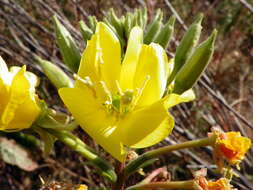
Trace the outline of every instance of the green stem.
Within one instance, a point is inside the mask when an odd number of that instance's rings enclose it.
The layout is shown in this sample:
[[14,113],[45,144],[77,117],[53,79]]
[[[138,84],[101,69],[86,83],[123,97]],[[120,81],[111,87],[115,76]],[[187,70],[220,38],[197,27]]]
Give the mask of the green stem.
[[161,188],[166,189],[172,189],[189,190],[193,190],[194,188],[194,184],[195,184],[194,180],[190,180],[188,181],[184,181],[166,182],[156,182],[144,184],[138,184],[127,188],[126,190],[140,190],[157,189]]
[[170,145],[147,152],[141,155],[136,159],[130,162],[125,168],[124,173],[125,171],[125,176],[129,176],[130,175],[134,172],[139,169],[142,164],[151,159],[156,158],[167,153],[177,150],[188,148],[198,147],[211,145],[215,142],[216,138],[216,135],[212,135],[212,136],[205,138],[197,140],[188,141],[180,144]]
[[104,160],[94,153],[94,151],[81,140],[70,132],[68,131],[59,131],[51,129],[44,129],[48,132],[73,150],[77,152],[88,160],[96,167],[100,170],[101,174],[102,175],[108,178],[110,181],[115,182],[117,179],[117,177],[112,166],[106,161]]
[[123,163],[117,162],[116,165],[116,171],[118,175],[118,176],[117,180],[112,189],[113,190],[124,190],[125,180],[125,175],[124,171],[125,163]]

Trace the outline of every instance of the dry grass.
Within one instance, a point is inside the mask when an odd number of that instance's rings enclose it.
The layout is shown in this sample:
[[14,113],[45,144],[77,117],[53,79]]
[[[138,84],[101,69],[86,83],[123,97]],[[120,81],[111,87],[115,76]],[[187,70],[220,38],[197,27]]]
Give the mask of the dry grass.
[[[179,142],[204,136],[214,126],[218,126],[225,130],[238,130],[245,135],[252,138],[253,88],[253,25],[253,13],[249,6],[244,1],[218,0],[204,0],[200,1],[194,0],[173,0],[169,1],[159,0],[149,0],[147,5],[150,18],[158,7],[165,12],[166,19],[172,12],[171,5],[183,22],[177,22],[175,39],[167,51],[174,51],[178,40],[180,40],[186,27],[192,22],[195,15],[202,11],[205,15],[203,39],[216,27],[219,31],[219,35],[216,45],[216,49],[214,57],[205,76],[196,88],[198,99],[193,103],[177,106],[172,112],[176,119],[177,124],[171,136],[157,146]],[[29,69],[41,76],[40,96],[47,99],[49,105],[56,109],[62,110],[61,102],[57,101],[57,94],[55,90],[34,62],[32,54],[37,54],[56,63],[64,69],[55,41],[51,17],[55,13],[59,15],[65,25],[79,42],[80,50],[84,47],[79,33],[78,23],[79,19],[87,20],[87,15],[96,15],[100,20],[107,10],[113,6],[119,15],[145,4],[144,0],[96,0],[92,1],[70,0],[0,0],[0,55],[11,65],[17,65],[26,64]],[[1,171],[0,180],[1,189],[21,189],[38,189],[41,185],[39,175],[50,184],[54,181],[65,182],[69,184],[85,183],[89,185],[108,186],[107,182],[94,173],[91,167],[85,164],[85,160],[64,146],[60,143],[55,144],[55,153],[48,158],[42,158],[35,149],[36,159],[40,165],[39,169],[31,173],[25,172],[13,166],[0,162]],[[198,169],[198,165],[210,166],[212,164],[209,148],[200,150],[180,151],[162,158],[146,170],[149,172],[156,167],[166,166],[172,179],[186,179],[192,177],[191,171]],[[253,164],[253,153],[252,148],[246,160],[242,165],[241,176],[233,181],[239,189],[253,189]],[[82,130],[74,131],[88,144],[102,151]],[[134,184],[143,177],[137,174],[129,179],[128,184]],[[210,178],[215,177],[214,171],[210,168],[209,173]],[[104,157],[109,157],[104,153]]]

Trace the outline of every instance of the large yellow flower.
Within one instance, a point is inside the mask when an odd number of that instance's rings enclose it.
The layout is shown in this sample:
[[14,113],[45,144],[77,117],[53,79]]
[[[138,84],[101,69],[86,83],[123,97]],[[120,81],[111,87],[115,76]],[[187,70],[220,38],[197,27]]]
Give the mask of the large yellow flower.
[[120,161],[124,161],[127,152],[125,146],[136,148],[141,148],[150,146],[164,139],[171,131],[174,125],[174,121],[167,109],[181,102],[185,102],[194,99],[194,94],[191,89],[181,95],[171,94],[163,97],[166,87],[167,78],[173,66],[172,60],[169,62],[166,54],[162,47],[154,43],[147,45],[142,44],[143,32],[141,28],[135,26],[131,31],[126,52],[122,63],[120,42],[114,33],[106,24],[101,22],[97,24],[96,32],[88,42],[85,50],[82,56],[81,62],[74,88],[60,88],[59,94],[67,107],[84,130],[100,144],[103,148]]
[[4,61],[0,56],[0,130],[10,131],[14,131],[21,130],[25,128],[29,128],[38,116],[40,113],[40,108],[36,102],[37,97],[35,93],[35,87],[37,83],[37,78],[33,73],[27,72],[25,66],[21,67],[12,67],[9,71]]

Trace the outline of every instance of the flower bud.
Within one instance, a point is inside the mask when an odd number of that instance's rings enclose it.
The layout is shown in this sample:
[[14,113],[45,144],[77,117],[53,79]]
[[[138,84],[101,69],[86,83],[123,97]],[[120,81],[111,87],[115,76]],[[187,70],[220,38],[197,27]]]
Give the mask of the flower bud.
[[36,59],[38,63],[41,67],[43,69],[44,73],[49,79],[52,83],[57,89],[64,87],[73,87],[73,83],[71,79],[62,71],[63,70],[51,62],[44,60],[39,57],[36,57]]
[[202,28],[201,23],[203,18],[203,14],[200,14],[192,25],[191,25],[177,48],[175,56],[175,63],[173,71],[168,80],[168,84],[170,84],[174,79],[176,75],[186,62],[192,53],[194,49],[194,48],[198,43]]
[[175,18],[176,20],[175,16],[172,16],[168,21],[163,27],[160,32],[156,37],[154,41],[154,42],[159,43],[162,47],[166,49],[167,48],[172,36],[173,36],[174,28]]
[[80,31],[82,35],[84,42],[85,40],[85,45],[87,41],[90,40],[91,36],[92,36],[93,32],[84,22],[84,21],[81,20],[79,23],[80,27]]
[[214,43],[216,38],[217,32],[215,29],[212,34],[208,39],[198,46],[192,55],[188,60],[186,63],[180,70],[176,76],[175,81],[173,93],[181,94],[187,90],[193,87],[193,86],[199,78],[211,59],[214,51]]
[[160,9],[159,9],[156,14],[155,18],[154,18],[152,23],[149,25],[146,33],[144,37],[144,43],[146,44],[150,44],[154,40],[156,36],[160,31],[162,25],[162,21],[163,15]]
[[56,16],[54,16],[53,19],[55,24],[56,40],[65,64],[74,72],[77,72],[78,70],[81,57],[79,50],[74,40],[67,29],[60,23]]

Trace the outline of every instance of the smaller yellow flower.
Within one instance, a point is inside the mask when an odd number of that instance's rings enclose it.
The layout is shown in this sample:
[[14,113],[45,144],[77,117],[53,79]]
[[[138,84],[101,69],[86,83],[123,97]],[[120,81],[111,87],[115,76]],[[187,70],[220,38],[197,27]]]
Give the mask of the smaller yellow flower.
[[76,190],[88,190],[87,186],[82,184],[80,186],[79,184]]
[[217,139],[216,143],[215,148],[217,152],[217,156],[221,156],[226,159],[229,163],[230,164],[234,165],[240,163],[240,161],[244,159],[244,157],[251,145],[251,141],[249,138],[243,137],[241,136],[240,132],[229,132],[225,133],[221,133]]
[[11,131],[16,131],[24,129],[30,127],[35,120],[39,115],[41,110],[37,102],[38,98],[35,92],[35,88],[38,82],[36,75],[26,71],[26,67],[24,65],[22,68],[18,67],[12,67],[9,72],[6,64],[0,56],[0,130]]

